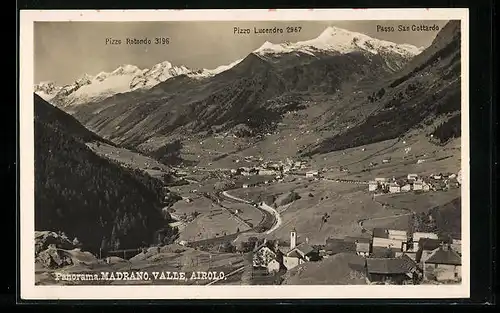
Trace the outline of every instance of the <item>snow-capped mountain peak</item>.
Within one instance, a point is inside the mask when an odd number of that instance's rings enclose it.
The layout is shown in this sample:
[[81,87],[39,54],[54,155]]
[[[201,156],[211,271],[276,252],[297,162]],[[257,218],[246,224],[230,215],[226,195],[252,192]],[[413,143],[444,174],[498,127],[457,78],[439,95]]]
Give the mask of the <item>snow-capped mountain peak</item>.
[[366,51],[373,54],[377,54],[381,52],[391,52],[410,57],[418,54],[422,51],[413,45],[405,44],[398,44],[383,40],[376,39],[364,34],[355,32],[332,26],[328,26],[318,37],[310,40],[293,43],[274,44],[267,41],[253,53],[262,54],[274,54],[295,52],[299,51],[304,53],[313,54],[316,50],[333,51],[343,54],[355,51]]
[[129,85],[130,89],[146,88],[150,88],[168,79],[173,77],[191,72],[191,70],[184,66],[176,66],[172,65],[169,61],[165,61],[155,65],[150,69],[146,69],[141,73],[137,75],[131,80]]
[[48,101],[54,97],[61,89],[61,87],[57,86],[56,86],[55,82],[51,81],[44,81],[39,83],[34,86],[34,92],[36,93],[45,100]]
[[91,75],[87,74],[83,74],[82,76],[75,80],[75,84],[78,86],[82,86],[87,85],[92,83],[93,77]]
[[111,73],[113,75],[120,75],[135,74],[139,72],[141,72],[143,71],[136,66],[128,64],[125,64],[120,66]]

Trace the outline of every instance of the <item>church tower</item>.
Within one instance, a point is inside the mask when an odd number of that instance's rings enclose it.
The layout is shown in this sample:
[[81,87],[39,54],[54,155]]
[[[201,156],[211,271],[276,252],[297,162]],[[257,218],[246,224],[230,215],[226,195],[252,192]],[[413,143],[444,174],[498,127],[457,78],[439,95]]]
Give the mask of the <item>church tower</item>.
[[296,247],[296,243],[297,233],[295,228],[293,228],[290,233],[290,250],[294,249]]

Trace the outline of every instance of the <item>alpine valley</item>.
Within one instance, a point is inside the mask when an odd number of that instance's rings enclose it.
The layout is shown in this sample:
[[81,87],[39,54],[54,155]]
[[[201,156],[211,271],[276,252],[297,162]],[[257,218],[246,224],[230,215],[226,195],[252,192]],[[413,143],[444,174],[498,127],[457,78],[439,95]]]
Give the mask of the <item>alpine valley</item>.
[[[51,81],[35,84],[37,146],[37,193],[37,201],[45,207],[36,209],[39,230],[61,230],[86,242],[94,253],[101,247],[119,250],[153,245],[159,233],[164,236],[158,249],[145,250],[130,260],[137,269],[152,263],[159,270],[184,268],[191,264],[217,265],[217,271],[234,272],[233,280],[243,284],[273,284],[277,275],[260,280],[249,256],[249,270],[242,270],[247,254],[273,240],[277,243],[271,250],[283,245],[294,251],[296,244],[326,251],[329,240],[374,234],[376,228],[435,233],[442,238],[461,238],[461,44],[460,21],[449,21],[426,48],[386,41],[336,27],[328,27],[317,37],[305,41],[278,43],[266,42],[243,58],[212,69],[195,69],[165,61],[146,69],[124,64],[111,72],[82,76],[70,85],[60,86]],[[367,264],[352,241],[354,252],[306,261],[287,267],[279,282],[285,284],[343,284],[366,283],[364,270],[354,270],[351,264]],[[209,261],[199,263],[188,258],[203,254]],[[423,179],[418,191],[416,182],[406,182],[416,176]],[[93,206],[87,215],[86,203]]]

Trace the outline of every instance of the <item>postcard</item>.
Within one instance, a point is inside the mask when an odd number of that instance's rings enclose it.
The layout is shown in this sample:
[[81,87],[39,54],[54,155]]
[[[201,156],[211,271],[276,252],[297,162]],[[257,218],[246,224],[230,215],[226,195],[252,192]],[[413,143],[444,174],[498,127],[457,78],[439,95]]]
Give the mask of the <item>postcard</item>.
[[468,9],[280,9],[276,10],[176,10],[20,11],[20,189],[21,299],[272,299],[469,298],[469,256]]

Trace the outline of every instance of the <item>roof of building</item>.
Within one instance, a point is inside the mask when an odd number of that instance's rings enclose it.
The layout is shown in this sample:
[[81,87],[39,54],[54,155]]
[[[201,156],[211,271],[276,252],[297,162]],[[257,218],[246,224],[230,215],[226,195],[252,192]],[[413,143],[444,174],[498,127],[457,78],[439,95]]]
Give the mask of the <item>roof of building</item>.
[[390,235],[399,235],[397,234],[407,236],[408,232],[407,230],[395,229],[389,229],[387,230]]
[[438,235],[434,233],[428,232],[414,232],[412,235],[413,240],[422,238],[426,238],[437,239],[438,237]]
[[357,236],[345,236],[344,239],[345,241],[350,242],[355,242],[353,243],[359,242],[363,242],[370,243],[371,241],[371,235],[370,235],[367,233],[363,234],[365,235]]
[[389,238],[389,233],[387,229],[383,228],[374,228],[372,232],[373,237],[382,238]]
[[432,253],[429,257],[425,262],[425,263],[436,264],[457,265],[461,265],[461,258],[459,254],[449,247],[440,247],[435,250]]
[[439,239],[423,238],[424,237],[420,238],[418,242],[419,250],[434,250],[441,246],[442,240]]
[[386,247],[379,247],[376,246],[372,247],[372,252],[371,257],[374,258],[391,258],[395,257],[395,253],[398,251],[401,251],[401,249],[394,249]]
[[356,252],[369,252],[370,250],[370,244],[365,242],[358,242],[360,243],[356,243]]
[[306,255],[314,251],[314,248],[312,247],[307,243],[302,243],[295,247],[295,250],[301,251],[304,255]]
[[333,238],[328,238],[326,241],[325,250],[332,252],[334,254],[346,252],[356,252],[356,244],[353,242],[347,241],[343,239]]
[[375,258],[367,259],[367,267],[368,273],[373,274],[405,274],[410,272],[416,268],[416,263],[407,256],[403,256],[398,258]]
[[287,257],[302,258],[302,256],[296,251],[298,250],[292,250],[286,254]]

